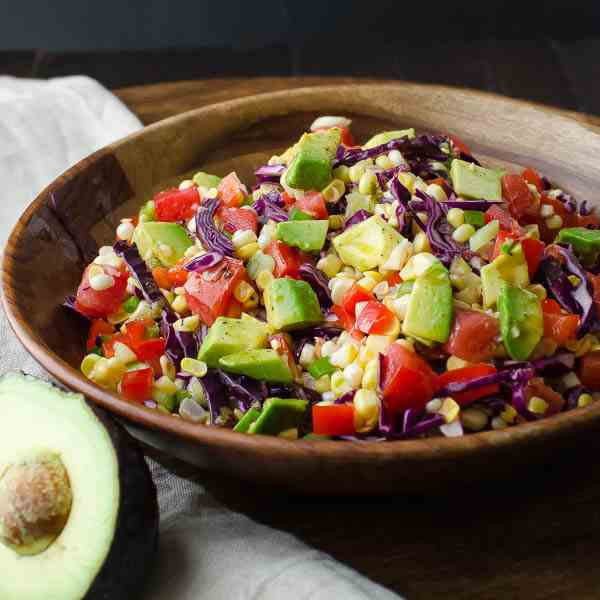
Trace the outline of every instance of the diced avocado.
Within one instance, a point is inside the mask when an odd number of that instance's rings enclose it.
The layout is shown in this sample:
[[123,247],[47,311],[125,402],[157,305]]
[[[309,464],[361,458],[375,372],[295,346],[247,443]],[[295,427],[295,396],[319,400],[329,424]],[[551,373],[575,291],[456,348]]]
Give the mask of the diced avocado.
[[471,236],[469,240],[469,247],[474,252],[478,251],[497,237],[499,232],[499,221],[495,219],[482,227]]
[[340,143],[340,130],[336,128],[304,135],[298,143],[296,153],[288,168],[285,178],[287,183],[291,188],[305,190],[321,190],[332,180],[332,164],[335,154]]
[[507,282],[519,287],[527,287],[529,284],[529,275],[527,263],[520,243],[516,243],[510,250],[510,253],[502,253],[491,263],[484,266],[481,270],[481,279],[483,299],[485,308],[489,308],[496,304],[503,282]]
[[466,198],[479,199],[484,199],[494,201],[502,201],[501,180],[502,175],[498,171],[484,168],[469,162],[458,159],[454,159],[451,164],[450,173],[454,190],[458,195]]
[[299,221],[285,221],[277,224],[276,237],[288,245],[295,247],[307,252],[317,252],[321,250],[325,243],[329,224],[328,220],[303,220]]
[[503,282],[497,303],[499,312],[501,336],[505,347],[508,353],[513,360],[523,361],[528,359],[536,346],[542,338],[544,331],[544,322],[540,299],[533,293]]
[[227,372],[243,375],[259,380],[281,383],[291,383],[293,380],[293,375],[288,365],[276,351],[271,349],[257,349],[255,350],[247,350],[224,356],[219,359],[219,366]]
[[259,410],[253,407],[251,407],[243,416],[238,422],[233,429],[234,432],[247,433],[250,427],[257,419],[261,414]]
[[328,357],[323,356],[311,364],[308,368],[308,372],[313,378],[318,379],[324,375],[329,375],[336,371],[336,367],[332,365]]
[[453,314],[453,306],[452,289],[447,269],[440,263],[434,263],[426,272],[416,278],[411,294],[406,315],[402,327],[402,332],[406,335],[444,343],[449,338]]
[[388,224],[380,217],[376,215],[351,227],[333,239],[333,244],[339,256],[344,263],[363,271],[372,269],[385,263],[392,251],[403,238],[396,229]]
[[479,228],[485,225],[485,220],[484,213],[480,211],[472,210],[464,210],[464,220],[466,224],[469,224],[476,228]]
[[198,359],[203,361],[210,367],[217,367],[221,357],[242,351],[266,347],[269,330],[267,324],[244,313],[241,318],[218,317],[212,325],[203,341],[198,354]]
[[221,180],[221,178],[215,175],[210,174],[200,171],[195,174],[192,179],[197,186],[207,188],[217,188]]
[[577,253],[586,254],[592,254],[600,251],[600,231],[598,230],[587,229],[583,227],[573,227],[559,230],[558,241],[571,244]]
[[290,212],[290,220],[294,221],[303,220],[311,220],[313,219],[312,215],[309,214],[294,207]]
[[246,271],[251,279],[255,280],[260,272],[263,271],[273,272],[275,265],[274,259],[270,256],[265,254],[261,251],[258,251],[251,257],[246,266]]
[[133,239],[143,260],[147,260],[150,254],[160,260],[163,264],[170,267],[174,265],[183,258],[185,252],[193,243],[189,236],[184,228],[176,223],[168,222],[153,221],[139,224],[135,229]]
[[285,277],[275,279],[268,285],[264,292],[264,299],[267,315],[267,320],[270,326],[279,331],[285,331],[308,326],[316,324],[322,320],[322,315],[318,299],[312,287],[305,281]]
[[292,399],[268,398],[264,403],[263,408],[259,416],[250,427],[249,432],[253,434],[276,435],[289,429],[296,428],[302,423],[307,408],[308,402],[304,400]]
[[150,200],[143,204],[139,211],[138,216],[138,222],[141,223],[149,221],[153,221],[155,218],[155,204],[153,200]]
[[410,280],[408,281],[402,281],[397,287],[395,297],[397,298],[411,293],[413,289],[414,285],[414,280]]
[[396,130],[381,132],[369,139],[363,146],[364,150],[387,143],[395,139],[398,139],[403,137],[414,138],[415,136],[415,131],[413,127],[405,130]]
[[375,202],[374,198],[356,191],[353,191],[346,195],[346,199],[347,203],[345,213],[346,220],[347,219],[354,215],[358,210],[365,210],[371,213],[374,213]]

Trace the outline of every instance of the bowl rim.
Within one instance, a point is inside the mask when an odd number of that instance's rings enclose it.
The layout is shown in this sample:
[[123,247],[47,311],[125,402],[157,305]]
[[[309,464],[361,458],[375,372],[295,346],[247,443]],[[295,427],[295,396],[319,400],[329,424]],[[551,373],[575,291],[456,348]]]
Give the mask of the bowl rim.
[[[455,438],[438,437],[389,441],[378,443],[361,441],[309,440],[290,440],[269,436],[251,436],[220,427],[200,426],[123,399],[120,395],[101,388],[85,378],[81,372],[70,365],[43,344],[29,325],[25,316],[10,299],[16,294],[12,285],[13,273],[19,268],[9,252],[5,251],[2,264],[2,304],[10,325],[18,339],[39,364],[66,386],[83,394],[90,400],[117,415],[147,428],[172,434],[179,438],[207,446],[228,447],[244,453],[256,451],[277,452],[281,459],[297,457],[308,450],[314,457],[334,459],[348,458],[352,455],[365,459],[385,455],[388,459],[435,460],[442,452],[446,459],[452,459],[490,447],[504,447],[527,442],[534,438],[545,439],[572,432],[588,425],[592,416],[600,416],[600,403],[594,403],[543,419],[503,429],[471,433]],[[104,156],[111,155],[123,143],[130,142],[151,129],[164,127],[168,123],[194,115],[207,115],[216,110],[233,110],[249,102],[267,99],[288,98],[292,95],[320,94],[345,88],[349,93],[359,87],[371,88],[375,86],[400,88],[407,86],[431,90],[461,92],[470,95],[547,112],[551,118],[565,119],[596,133],[600,131],[595,125],[575,120],[572,112],[488,92],[459,87],[396,81],[382,81],[375,83],[346,83],[310,86],[253,95],[208,105],[172,116],[147,126],[96,151],[73,165],[44,188],[27,207],[14,226],[6,243],[6,249],[16,246],[25,227],[50,194]]]

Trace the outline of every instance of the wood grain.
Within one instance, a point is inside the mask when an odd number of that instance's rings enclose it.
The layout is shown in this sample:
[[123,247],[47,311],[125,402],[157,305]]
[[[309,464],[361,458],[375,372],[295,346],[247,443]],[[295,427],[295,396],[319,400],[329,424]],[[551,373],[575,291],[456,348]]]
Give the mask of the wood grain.
[[[513,473],[499,477],[497,484],[462,472],[473,467],[451,459],[445,466],[455,480],[471,479],[471,486],[465,490],[442,487],[429,494],[394,496],[383,499],[358,499],[349,497],[327,501],[286,495],[280,489],[268,490],[221,477],[202,476],[203,483],[225,503],[273,526],[286,529],[384,584],[412,598],[431,598],[441,596],[456,598],[596,598],[599,579],[595,566],[600,558],[600,513],[597,508],[600,497],[600,480],[591,467],[597,448],[593,441],[569,435],[565,440],[567,448],[553,452],[549,463],[533,458],[527,443],[521,447],[522,462],[534,461],[526,478]],[[170,111],[200,106],[209,99],[246,95],[284,85],[283,80],[252,82],[245,80],[237,87],[235,82],[210,83],[194,82],[165,86],[151,86],[146,97],[141,88],[120,91],[120,97],[147,119],[154,115],[170,116]],[[478,473],[495,467],[492,457],[486,466],[480,465]],[[591,120],[583,115],[577,119],[590,130]],[[193,475],[189,469],[180,465],[184,474]],[[187,98],[188,106],[178,93],[179,89]]]

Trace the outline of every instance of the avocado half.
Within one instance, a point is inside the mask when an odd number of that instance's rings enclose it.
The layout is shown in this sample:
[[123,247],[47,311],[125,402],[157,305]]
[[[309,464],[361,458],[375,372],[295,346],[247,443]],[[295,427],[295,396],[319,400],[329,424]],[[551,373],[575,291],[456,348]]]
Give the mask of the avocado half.
[[0,573],[0,599],[5,600],[121,600],[137,598],[143,589],[143,581],[152,568],[158,541],[158,510],[155,487],[139,446],[123,427],[101,410],[88,404],[82,395],[65,392],[49,383],[18,373],[10,373],[0,378]]

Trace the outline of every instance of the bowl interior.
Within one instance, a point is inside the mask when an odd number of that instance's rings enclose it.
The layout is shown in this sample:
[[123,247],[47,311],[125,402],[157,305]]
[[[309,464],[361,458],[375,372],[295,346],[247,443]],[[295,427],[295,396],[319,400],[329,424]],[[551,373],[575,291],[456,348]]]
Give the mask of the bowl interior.
[[[59,379],[83,392],[108,408],[150,427],[164,429],[192,440],[237,446],[239,450],[255,448],[256,441],[233,433],[199,428],[128,403],[86,381],[78,372],[87,333],[87,323],[59,307],[66,296],[75,292],[85,265],[95,256],[99,246],[113,243],[119,218],[136,214],[139,206],[157,191],[177,183],[199,169],[223,176],[234,169],[245,183],[254,182],[253,170],[293,143],[317,115],[343,114],[353,118],[352,132],[360,143],[380,130],[413,127],[422,132],[447,132],[461,136],[473,149],[474,154],[489,164],[512,167],[533,166],[580,199],[592,199],[599,183],[593,157],[600,156],[600,137],[572,119],[538,107],[485,94],[441,87],[403,84],[348,86],[303,89],[247,98],[193,111],[161,122],[100,151],[70,169],[42,192],[21,218],[8,243],[4,263],[4,301],[12,326],[33,355]],[[486,446],[490,448],[509,443],[508,435],[526,440],[528,436],[543,436],[542,431],[562,430],[582,420],[567,414],[556,417],[554,426],[539,422],[504,433],[488,432],[457,440],[422,441],[391,443],[389,447],[401,445],[405,458],[413,449],[420,456],[441,447],[467,452]],[[261,445],[274,448],[293,447],[285,440],[262,440]]]

